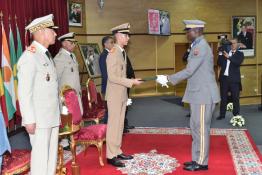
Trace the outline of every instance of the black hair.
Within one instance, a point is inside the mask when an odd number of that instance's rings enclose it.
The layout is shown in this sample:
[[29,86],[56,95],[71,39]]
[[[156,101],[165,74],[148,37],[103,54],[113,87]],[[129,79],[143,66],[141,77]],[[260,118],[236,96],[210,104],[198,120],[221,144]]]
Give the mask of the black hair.
[[110,36],[106,36],[102,38],[102,46],[105,47],[105,43],[110,39],[112,39],[114,38]]

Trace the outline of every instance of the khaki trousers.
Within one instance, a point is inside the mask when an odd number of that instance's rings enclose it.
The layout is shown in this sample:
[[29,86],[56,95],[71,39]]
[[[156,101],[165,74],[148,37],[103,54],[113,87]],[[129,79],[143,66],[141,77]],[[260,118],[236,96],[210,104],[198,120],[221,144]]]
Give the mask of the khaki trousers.
[[121,146],[122,144],[122,138],[124,126],[124,121],[126,109],[126,101],[124,102],[115,102],[107,101],[108,109],[108,115],[109,113],[108,120],[107,128],[106,141],[106,157],[110,159],[117,156],[117,155],[122,154]]
[[57,160],[58,142],[59,127],[55,127],[51,128],[36,128],[35,133],[34,135],[29,134],[32,148],[31,154],[30,173],[32,175],[55,175],[56,171]]

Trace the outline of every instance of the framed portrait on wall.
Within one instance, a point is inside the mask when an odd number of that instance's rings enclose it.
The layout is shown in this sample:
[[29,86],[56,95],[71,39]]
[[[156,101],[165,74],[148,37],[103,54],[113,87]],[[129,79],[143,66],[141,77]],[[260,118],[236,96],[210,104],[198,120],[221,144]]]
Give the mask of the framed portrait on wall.
[[68,14],[69,26],[75,26],[82,27],[83,23],[82,25],[82,9],[83,11],[82,3],[75,2],[71,1],[68,1]]
[[100,53],[99,45],[96,43],[89,43],[85,44],[78,44],[79,46],[80,51],[85,65],[87,69],[88,73],[90,77],[97,77],[101,76],[101,70],[100,72],[99,61]]
[[233,37],[238,39],[239,44],[240,48],[239,50],[243,52],[245,57],[253,57],[255,56],[256,32],[256,17],[254,16],[233,16],[232,19],[232,35]]
[[171,34],[170,27],[170,15],[168,11],[159,10],[153,9],[148,9],[148,30],[149,34],[158,35],[160,35],[167,36]]

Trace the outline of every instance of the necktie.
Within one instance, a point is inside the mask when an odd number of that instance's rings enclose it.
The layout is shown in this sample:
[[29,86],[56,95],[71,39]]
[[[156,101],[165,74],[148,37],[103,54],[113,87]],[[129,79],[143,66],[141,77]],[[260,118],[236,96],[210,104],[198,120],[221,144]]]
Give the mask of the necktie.
[[51,62],[52,59],[52,56],[50,52],[48,51],[45,52],[45,53]]
[[122,53],[125,61],[126,55],[125,51],[122,51]]
[[70,54],[71,59],[72,57],[73,62],[75,62],[73,55],[74,54]]

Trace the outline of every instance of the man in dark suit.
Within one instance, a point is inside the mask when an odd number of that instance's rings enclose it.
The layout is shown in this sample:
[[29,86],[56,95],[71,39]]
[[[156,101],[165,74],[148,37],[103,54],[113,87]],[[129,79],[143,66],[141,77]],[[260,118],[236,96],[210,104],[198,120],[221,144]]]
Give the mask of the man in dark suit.
[[228,102],[228,91],[229,93],[230,91],[233,104],[233,114],[234,116],[239,115],[240,106],[239,101],[239,94],[242,89],[241,83],[240,70],[240,66],[242,63],[244,59],[244,55],[242,52],[238,51],[238,41],[236,38],[231,40],[232,46],[231,44],[231,49],[228,53],[224,51],[223,54],[219,55],[218,60],[218,65],[220,68],[220,73],[219,77],[220,87],[221,102],[220,107],[220,116],[216,119],[220,120],[225,118],[226,111],[226,107]]
[[[109,52],[113,47],[114,45],[114,41],[112,37],[110,36],[104,36],[102,40],[103,51],[100,55],[99,61],[99,65],[101,73],[102,83],[101,88],[101,92],[103,96],[104,99],[106,91],[107,81],[108,78],[107,73],[106,59]],[[104,118],[104,123],[107,123],[108,117],[108,111],[106,111]]]
[[247,31],[247,27],[244,25],[243,27],[242,25],[241,31],[237,37],[238,41],[239,42],[241,43],[240,46],[241,49],[253,49],[253,40],[252,33],[251,33]]
[[[131,79],[135,79],[135,75],[132,65],[128,56],[127,57],[127,67],[126,72],[127,78]],[[126,113],[124,123],[124,133],[128,133],[129,131],[129,129],[134,129],[134,126],[132,126],[128,124],[127,114],[128,110],[128,106],[126,109]],[[130,88],[127,89],[128,97],[129,97]]]

